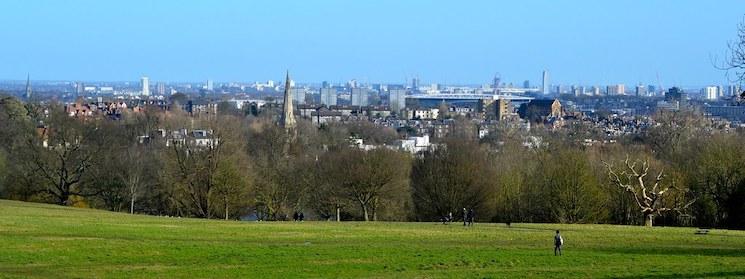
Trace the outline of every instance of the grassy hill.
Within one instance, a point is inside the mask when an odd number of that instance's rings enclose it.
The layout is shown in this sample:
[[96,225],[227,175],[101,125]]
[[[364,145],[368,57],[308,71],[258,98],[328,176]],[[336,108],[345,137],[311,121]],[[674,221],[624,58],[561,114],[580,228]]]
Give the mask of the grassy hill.
[[[716,230],[706,235],[695,235],[693,228],[653,228],[601,225],[515,224],[510,229],[502,224],[477,224],[473,227],[427,223],[238,222],[145,216],[0,200],[0,278],[40,278],[97,277],[130,278],[153,277],[311,278],[346,277],[432,278],[493,277],[500,278],[531,277],[565,278],[571,277],[656,278],[745,277],[745,232]],[[566,242],[564,257],[554,257],[552,247],[552,237],[554,229],[561,229]]]

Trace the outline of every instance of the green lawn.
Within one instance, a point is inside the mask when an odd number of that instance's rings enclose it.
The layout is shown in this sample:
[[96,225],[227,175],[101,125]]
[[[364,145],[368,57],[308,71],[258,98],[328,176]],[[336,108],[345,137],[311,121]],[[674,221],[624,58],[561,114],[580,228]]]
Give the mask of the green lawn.
[[[502,224],[478,224],[471,228],[431,223],[287,222],[260,222],[215,221],[147,216],[132,216],[127,214],[0,200],[0,278],[39,278],[98,277],[131,278],[147,277],[238,278],[326,278],[330,277],[415,278],[502,278],[531,277],[656,278],[745,277],[745,232],[716,230],[707,235],[695,235],[693,228],[653,228],[601,225],[514,224],[510,229]],[[552,238],[554,229],[561,229],[566,242],[564,257],[553,257]]]

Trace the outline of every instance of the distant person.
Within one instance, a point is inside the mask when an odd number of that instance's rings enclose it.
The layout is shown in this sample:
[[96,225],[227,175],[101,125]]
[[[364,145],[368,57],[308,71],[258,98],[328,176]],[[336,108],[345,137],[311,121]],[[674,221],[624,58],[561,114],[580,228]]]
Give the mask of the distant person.
[[451,210],[448,214],[448,223],[451,223],[453,220],[453,215]]
[[470,227],[471,225],[472,227],[475,216],[474,210],[471,207],[468,212],[468,223]]
[[305,221],[304,220],[304,215],[301,211],[298,215],[298,220],[301,222]]
[[464,226],[467,226],[468,218],[468,212],[465,207],[464,209],[463,207],[463,218]]
[[554,236],[555,252],[555,256],[559,256],[562,255],[561,249],[561,245],[562,247],[564,241],[561,235],[560,234],[559,230],[556,230],[556,235]]
[[298,221],[299,216],[297,211],[293,213],[293,221]]

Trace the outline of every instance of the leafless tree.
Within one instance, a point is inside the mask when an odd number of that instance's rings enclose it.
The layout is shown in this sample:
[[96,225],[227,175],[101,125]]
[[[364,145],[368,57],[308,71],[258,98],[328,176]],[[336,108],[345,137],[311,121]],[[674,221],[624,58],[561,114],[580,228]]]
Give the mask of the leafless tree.
[[728,42],[728,51],[727,60],[723,63],[722,68],[730,72],[730,71],[734,72],[735,76],[735,80],[739,82],[745,81],[745,19],[742,23],[738,24],[737,40],[733,42],[732,41]]
[[451,212],[456,214],[464,207],[473,208],[478,212],[482,212],[483,205],[489,195],[492,176],[494,169],[490,163],[486,152],[477,143],[461,141],[450,139],[446,144],[417,158],[414,162],[411,173],[412,193],[417,216],[421,220],[437,220]]
[[344,192],[344,189],[338,185],[333,174],[337,172],[339,166],[335,163],[336,155],[332,152],[327,152],[319,157],[315,162],[315,187],[310,193],[311,197],[314,201],[313,206],[316,211],[322,216],[330,219],[333,217],[337,222],[341,221],[341,212],[348,204],[348,199]]
[[[82,121],[68,117],[60,107],[53,107],[49,121],[49,126],[42,132],[27,139],[26,146],[27,157],[22,162],[30,175],[38,175],[45,183],[44,192],[53,198],[59,205],[72,205],[71,197],[88,197],[97,195],[98,193],[87,191],[81,185],[86,175],[93,166],[94,155],[101,151],[101,147],[93,141],[99,137],[99,129],[90,126]],[[43,140],[48,140],[47,145],[42,144]]]
[[141,161],[143,154],[136,146],[128,149],[125,160],[129,166],[125,166],[119,174],[122,181],[124,182],[130,202],[130,213],[134,215],[134,208],[135,202],[146,183],[145,168]]
[[[214,178],[215,180],[215,187],[213,193],[215,201],[214,204],[221,204],[224,210],[224,219],[228,221],[231,217],[231,212],[239,213],[242,202],[245,198],[245,194],[247,185],[245,177],[239,171],[240,163],[234,161],[226,160],[218,163],[217,173]],[[236,214],[232,217],[235,218]]]
[[390,198],[390,193],[394,193],[407,185],[408,170],[406,157],[398,152],[384,149],[378,149],[370,151],[366,151],[350,148],[334,154],[329,159],[336,170],[328,174],[333,179],[331,183],[339,188],[336,192],[345,193],[350,200],[358,205],[365,221],[375,220],[377,217],[376,213],[381,199]]
[[661,169],[651,182],[647,180],[650,170],[650,165],[648,161],[640,161],[638,160],[631,162],[628,156],[624,161],[623,170],[619,172],[611,165],[605,162],[611,182],[617,186],[623,189],[632,196],[644,217],[644,225],[648,227],[653,227],[653,219],[664,212],[673,211],[679,212],[691,205],[693,201],[684,204],[680,203],[673,203],[672,206],[665,206],[664,198],[674,195],[674,192],[680,192],[684,191],[673,184],[662,183],[665,176]]
[[236,132],[230,129],[238,126],[232,119],[221,118],[209,120],[196,124],[213,132],[208,132],[202,143],[198,143],[190,138],[180,141],[174,140],[171,145],[170,160],[170,169],[176,180],[175,185],[178,193],[183,196],[176,198],[182,208],[189,208],[192,215],[202,218],[211,218],[214,212],[211,197],[218,186],[215,179],[218,174],[218,164],[224,160],[229,160],[238,153],[234,144],[238,141],[235,137]]

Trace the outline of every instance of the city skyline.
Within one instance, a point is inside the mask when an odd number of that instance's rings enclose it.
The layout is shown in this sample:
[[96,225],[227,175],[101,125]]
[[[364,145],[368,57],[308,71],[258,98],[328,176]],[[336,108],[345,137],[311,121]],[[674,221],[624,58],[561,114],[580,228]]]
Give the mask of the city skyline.
[[728,7],[737,6],[735,1],[720,1],[718,5],[689,1],[626,2],[622,4],[581,1],[558,4],[546,1],[529,1],[525,3],[496,3],[481,1],[432,5],[421,1],[401,3],[391,1],[346,3],[337,1],[305,2],[230,2],[177,4],[170,1],[99,2],[73,1],[79,5],[49,1],[9,1],[0,13],[0,31],[13,40],[1,46],[0,79],[24,80],[29,73],[33,80],[137,81],[143,74],[155,81],[242,81],[281,80],[281,73],[288,69],[303,83],[324,81],[341,82],[354,79],[364,83],[407,83],[412,78],[445,84],[487,84],[497,72],[504,82],[540,84],[542,70],[549,70],[551,84],[625,84],[630,88],[639,83],[663,85],[693,86],[728,83],[724,73],[712,64],[725,55],[727,41],[736,39],[736,28],[743,15]]

